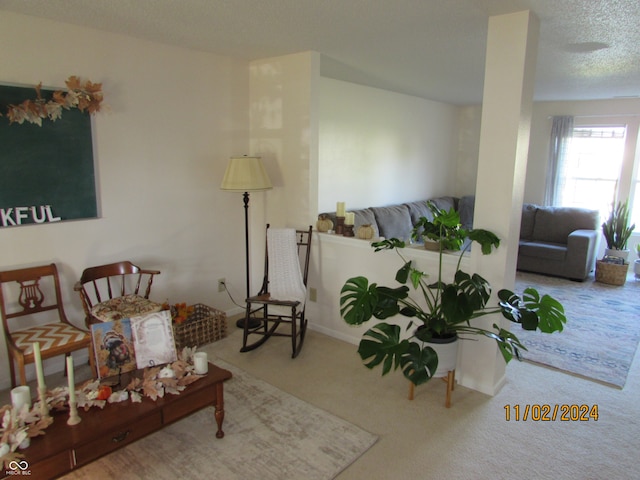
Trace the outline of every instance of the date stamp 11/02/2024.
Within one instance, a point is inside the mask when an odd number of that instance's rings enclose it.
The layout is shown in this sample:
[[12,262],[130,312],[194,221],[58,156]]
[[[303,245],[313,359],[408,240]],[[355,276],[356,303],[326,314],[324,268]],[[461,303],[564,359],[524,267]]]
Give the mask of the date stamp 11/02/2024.
[[590,421],[597,421],[599,417],[598,408],[597,404],[592,405],[582,404],[557,404],[553,405],[547,404],[506,404],[504,407],[506,421],[532,421],[536,422],[541,421],[583,422]]

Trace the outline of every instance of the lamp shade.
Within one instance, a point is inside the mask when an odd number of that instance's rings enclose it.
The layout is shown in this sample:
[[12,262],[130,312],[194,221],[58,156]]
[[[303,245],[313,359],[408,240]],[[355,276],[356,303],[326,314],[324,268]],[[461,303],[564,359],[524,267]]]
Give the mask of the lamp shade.
[[243,192],[265,190],[271,189],[272,185],[260,157],[255,157],[243,156],[241,157],[231,157],[226,169],[224,177],[221,186],[221,190],[239,191]]

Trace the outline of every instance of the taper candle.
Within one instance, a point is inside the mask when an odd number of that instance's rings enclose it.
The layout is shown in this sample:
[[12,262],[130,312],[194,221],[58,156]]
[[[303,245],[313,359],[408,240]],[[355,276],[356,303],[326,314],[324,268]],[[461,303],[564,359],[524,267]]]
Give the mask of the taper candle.
[[68,381],[69,395],[69,404],[75,404],[76,402],[75,388],[74,367],[73,358],[70,354],[66,359]]
[[46,388],[44,377],[40,346],[38,341],[33,344],[34,361],[35,365],[37,378],[37,385],[39,389]]

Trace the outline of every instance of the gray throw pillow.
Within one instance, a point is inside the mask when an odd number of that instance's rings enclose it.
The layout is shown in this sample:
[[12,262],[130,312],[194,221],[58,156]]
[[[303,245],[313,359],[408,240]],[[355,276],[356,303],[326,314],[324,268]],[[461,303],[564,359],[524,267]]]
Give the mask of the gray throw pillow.
[[372,207],[371,209],[374,213],[380,236],[387,238],[397,238],[406,241],[410,240],[412,225],[409,210],[406,205],[395,205],[384,207]]

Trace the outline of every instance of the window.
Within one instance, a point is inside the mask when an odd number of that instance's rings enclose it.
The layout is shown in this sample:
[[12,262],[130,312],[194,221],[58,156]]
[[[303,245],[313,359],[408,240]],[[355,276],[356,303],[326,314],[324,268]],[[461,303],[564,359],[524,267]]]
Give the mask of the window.
[[594,209],[599,211],[602,220],[606,219],[613,203],[619,200],[623,201],[629,199],[632,221],[637,226],[636,231],[640,231],[640,158],[640,150],[637,146],[640,116],[620,118],[599,118],[596,124],[591,117],[576,117],[570,141],[566,149],[566,153],[557,173],[557,194],[555,204],[559,205]]
[[573,129],[573,135],[568,147],[562,170],[560,171],[559,200],[560,205],[596,209],[601,212],[601,219],[606,216],[615,197],[622,166],[625,142],[626,126],[580,126]]

